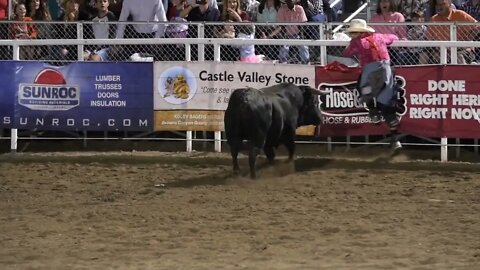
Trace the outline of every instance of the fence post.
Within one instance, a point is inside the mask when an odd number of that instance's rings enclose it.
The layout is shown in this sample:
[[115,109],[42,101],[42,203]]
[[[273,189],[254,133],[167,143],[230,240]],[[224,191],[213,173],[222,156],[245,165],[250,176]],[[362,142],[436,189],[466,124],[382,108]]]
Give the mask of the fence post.
[[[455,23],[451,24],[450,24],[449,30],[450,28],[450,41],[454,41],[453,42],[457,41],[457,28]],[[458,58],[457,51],[457,47],[450,47],[451,58],[450,61],[451,64],[458,64]]]
[[[214,146],[215,152],[221,152],[221,131],[215,131],[214,134]],[[221,48],[219,44],[215,43],[214,46],[214,60],[215,62],[219,62],[221,61],[220,48]]]
[[[322,45],[321,47],[320,45],[320,65],[323,66],[327,65],[327,47],[326,45]],[[320,40],[327,40],[325,35],[326,27],[325,28],[326,24],[324,23],[319,26],[320,34]]]
[[[11,145],[10,147],[11,153],[15,153],[17,152],[18,142],[18,131],[16,128],[12,128],[14,129],[11,129],[11,133],[10,137]],[[21,60],[19,59],[20,53],[20,47],[18,44],[14,43],[12,46],[13,52],[12,51],[13,56],[13,60],[16,61]]]
[[[205,61],[205,46],[203,43],[197,45],[198,47],[198,61]],[[205,25],[204,23],[200,23],[199,25],[198,23],[198,38],[205,38]]]
[[[441,162],[447,162],[448,160],[448,138],[446,137],[442,137],[441,140]],[[448,63],[447,56],[447,47],[443,46],[441,47],[440,48],[440,63],[445,65],[446,64]]]
[[[192,133],[194,133],[190,130],[188,131],[186,131],[186,151],[190,153],[191,152],[193,151],[193,144]],[[191,62],[191,45],[192,44],[188,43],[186,44],[185,45],[185,59],[187,62]]]
[[[84,23],[80,22],[76,24],[77,32],[77,38],[78,40],[82,40],[83,38],[83,24]],[[83,61],[84,49],[84,45],[82,44],[78,44],[77,49],[77,57],[78,61]]]

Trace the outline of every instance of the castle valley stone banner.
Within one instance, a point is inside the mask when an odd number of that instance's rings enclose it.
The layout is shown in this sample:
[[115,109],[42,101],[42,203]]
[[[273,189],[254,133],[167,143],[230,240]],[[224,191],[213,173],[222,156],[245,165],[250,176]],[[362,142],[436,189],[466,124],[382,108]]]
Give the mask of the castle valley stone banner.
[[[302,65],[266,64],[230,63],[208,62],[156,62],[154,66],[154,90],[155,130],[174,130],[183,131],[187,130],[200,131],[224,131],[223,115],[228,103],[229,97],[234,89],[248,87],[260,88],[267,87],[284,82],[290,82],[300,85],[309,85],[315,88],[315,66]],[[302,127],[299,132],[304,135],[314,135],[314,127]]]

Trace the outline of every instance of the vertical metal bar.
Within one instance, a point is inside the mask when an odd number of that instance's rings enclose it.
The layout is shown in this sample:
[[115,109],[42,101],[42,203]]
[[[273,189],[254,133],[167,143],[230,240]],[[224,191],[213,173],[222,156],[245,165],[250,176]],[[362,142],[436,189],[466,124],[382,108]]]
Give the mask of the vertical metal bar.
[[[457,51],[457,47],[450,47],[451,59],[451,64],[458,64],[458,58]],[[457,27],[454,23],[450,25],[450,40],[454,42],[455,41],[457,41]]]
[[[198,61],[205,61],[205,45],[203,44],[198,44]],[[205,37],[205,25],[204,23],[200,23],[199,25],[198,23],[198,38],[200,39],[204,39]]]
[[441,140],[441,162],[447,162],[448,160],[448,138],[446,137],[442,137]]
[[[78,44],[77,47],[77,59],[78,61],[82,61],[85,59],[83,58],[84,52],[84,45],[82,44]],[[83,24],[82,22],[78,22],[76,25],[77,31],[77,40],[83,40]]]
[[[441,140],[441,162],[447,162],[448,160],[448,138],[446,137],[442,137]],[[447,64],[447,47],[442,46],[441,48],[440,46],[440,63],[443,64]]]
[[[12,128],[11,131],[10,141],[11,141],[10,149],[12,153],[16,153],[18,148],[18,131],[16,128]],[[20,52],[20,47],[19,45],[14,43],[12,46],[13,52],[12,51],[14,61],[18,61],[19,60]],[[13,122],[15,123],[15,116]]]
[[192,152],[193,149],[192,144],[192,131],[186,131],[186,151],[188,152]]

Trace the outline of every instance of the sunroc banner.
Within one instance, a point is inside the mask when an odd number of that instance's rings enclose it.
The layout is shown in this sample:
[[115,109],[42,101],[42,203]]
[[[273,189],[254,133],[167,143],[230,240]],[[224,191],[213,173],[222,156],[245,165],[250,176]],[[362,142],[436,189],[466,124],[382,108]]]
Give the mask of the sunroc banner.
[[[183,130],[206,131],[224,131],[223,114],[228,104],[229,97],[234,89],[246,87],[262,88],[285,82],[290,82],[300,85],[306,85],[315,86],[315,67],[303,65],[230,63],[208,62],[156,62],[154,69],[154,98],[155,120],[155,130]],[[314,135],[314,127],[303,127],[297,132],[302,135]]]
[[53,66],[37,62],[18,61],[9,63],[17,70],[15,76],[9,77],[5,82],[14,78],[14,85],[7,90],[15,94],[15,110],[13,115],[8,115],[9,119],[13,119],[14,127],[23,129],[58,130],[104,130],[147,131],[153,129],[153,103],[152,99],[153,77],[153,63],[138,63],[78,62],[63,66]]
[[13,117],[14,113],[15,93],[14,88],[15,90],[15,81],[14,81],[16,69],[14,64],[13,66],[11,61],[0,61],[0,78],[2,78],[2,84],[0,87],[0,128],[12,128],[14,120]]
[[396,72],[405,78],[407,82],[407,88],[408,114],[403,117],[400,128],[402,132],[413,135],[435,137],[476,138],[480,138],[480,66],[472,65],[456,65],[448,66],[438,65],[436,66],[404,67],[396,67]]
[[283,82],[290,82],[300,85],[306,85],[315,86],[315,67],[304,65],[266,64],[236,63],[206,62],[156,62],[154,69],[154,110],[225,110],[232,91],[237,88],[249,87],[260,88],[271,86]]
[[[379,135],[389,133],[389,128],[383,120],[381,124],[373,124],[368,116],[368,111],[365,105],[359,101],[360,94],[357,88],[357,81],[361,71],[357,68],[349,68],[346,72],[331,70],[327,68],[318,66],[316,70],[316,88],[326,93],[320,97],[320,109],[323,116],[322,121],[317,130],[317,136],[348,136]],[[397,99],[397,116],[403,118],[406,112],[407,101],[405,95],[406,91],[405,88],[408,84],[405,78],[397,74],[396,78],[399,89]]]

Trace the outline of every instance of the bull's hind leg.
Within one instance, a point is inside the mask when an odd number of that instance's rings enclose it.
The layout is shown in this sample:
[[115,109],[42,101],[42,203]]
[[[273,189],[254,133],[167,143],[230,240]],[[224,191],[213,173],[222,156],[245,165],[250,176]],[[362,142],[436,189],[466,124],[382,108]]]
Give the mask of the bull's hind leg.
[[250,150],[249,155],[249,161],[250,173],[251,179],[256,179],[256,161],[257,157],[261,150],[261,148],[254,145]]
[[240,171],[238,160],[238,155],[241,147],[242,141],[240,141],[233,143],[230,147],[231,155],[232,159],[233,171],[234,174],[237,175],[241,172]]
[[295,131],[291,132],[289,132],[284,138],[283,143],[287,149],[288,153],[288,158],[287,162],[289,162],[293,161],[294,157],[295,149]]
[[264,152],[267,158],[269,165],[274,165],[274,161],[275,157],[274,147],[272,145],[268,144],[266,144],[264,148]]

